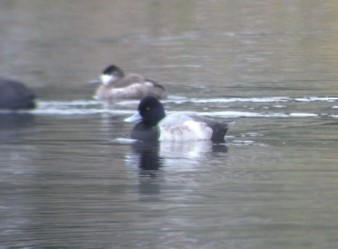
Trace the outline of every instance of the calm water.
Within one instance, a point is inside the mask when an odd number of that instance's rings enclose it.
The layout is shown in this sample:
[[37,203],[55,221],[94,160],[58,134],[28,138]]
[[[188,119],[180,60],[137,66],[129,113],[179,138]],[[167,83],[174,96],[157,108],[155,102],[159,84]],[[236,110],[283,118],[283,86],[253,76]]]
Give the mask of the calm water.
[[[334,1],[220,1],[104,1],[5,0],[0,2],[0,74],[24,81],[40,95],[39,109],[30,112],[0,116],[0,248],[164,248],[213,248],[299,249],[338,248],[338,159],[337,150],[338,132],[338,4]],[[127,71],[141,72],[165,85],[171,94],[164,104],[169,112],[188,110],[226,122],[232,122],[224,144],[211,144],[207,142],[183,143],[162,143],[158,145],[140,146],[127,140],[131,127],[122,120],[134,112],[137,101],[121,101],[112,109],[106,109],[91,98],[95,89],[88,84],[108,63],[116,63]]]

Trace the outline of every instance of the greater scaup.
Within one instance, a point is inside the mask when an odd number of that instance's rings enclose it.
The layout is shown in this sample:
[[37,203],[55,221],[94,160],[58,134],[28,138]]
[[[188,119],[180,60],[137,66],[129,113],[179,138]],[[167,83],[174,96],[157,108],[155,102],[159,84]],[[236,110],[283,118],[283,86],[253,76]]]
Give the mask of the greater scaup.
[[148,79],[141,75],[132,73],[126,75],[117,65],[111,65],[104,69],[101,75],[99,80],[92,82],[95,83],[99,83],[101,84],[96,91],[94,98],[102,101],[106,101],[110,102],[116,99],[141,99],[146,96],[150,95],[162,99],[167,97],[167,92],[165,88],[161,85],[152,80]]
[[138,112],[134,115],[124,120],[127,122],[138,122],[133,129],[131,133],[131,138],[134,139],[146,141],[176,141],[207,140],[211,140],[214,142],[223,142],[228,128],[227,124],[193,114],[185,113],[177,113],[166,115],[163,106],[157,98],[153,96],[148,96],[143,98],[138,107]]
[[32,109],[36,107],[35,100],[35,95],[33,91],[25,86],[24,84],[18,81],[1,77],[0,80],[0,109],[13,110],[28,109]]

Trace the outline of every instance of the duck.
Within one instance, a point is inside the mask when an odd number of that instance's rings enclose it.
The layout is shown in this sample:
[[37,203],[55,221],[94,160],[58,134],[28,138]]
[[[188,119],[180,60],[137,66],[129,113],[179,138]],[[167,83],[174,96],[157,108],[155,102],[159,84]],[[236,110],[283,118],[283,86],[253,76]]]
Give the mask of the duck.
[[219,122],[208,118],[191,113],[182,112],[166,115],[164,107],[160,101],[155,96],[146,96],[140,101],[137,112],[133,115],[123,120],[126,122],[135,122],[137,123],[132,130],[130,136],[132,139],[144,141],[186,141],[209,140],[216,143],[221,143],[225,141],[224,137],[228,129],[228,124]]
[[14,111],[19,110],[25,110],[34,109],[36,106],[36,101],[35,103],[36,96],[34,92],[23,83],[19,81],[2,77],[0,77],[0,110],[10,110]]
[[100,85],[97,89],[94,98],[101,101],[105,101],[112,102],[117,99],[135,99],[139,100],[149,95],[154,96],[160,99],[164,99],[168,96],[166,88],[161,85],[153,80],[146,78],[142,75],[134,73],[125,74],[122,69],[115,65],[108,65],[102,72],[98,80],[92,81],[92,83],[99,83]]

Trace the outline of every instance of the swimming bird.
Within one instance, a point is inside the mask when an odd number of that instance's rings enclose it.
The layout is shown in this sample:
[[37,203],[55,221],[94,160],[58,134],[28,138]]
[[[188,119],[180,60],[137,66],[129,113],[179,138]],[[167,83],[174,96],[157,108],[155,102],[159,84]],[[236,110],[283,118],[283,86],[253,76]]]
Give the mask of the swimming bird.
[[95,83],[99,83],[101,84],[96,91],[94,98],[103,101],[113,102],[116,99],[141,99],[149,95],[162,99],[167,97],[167,90],[163,86],[152,80],[148,79],[141,75],[132,73],[126,75],[117,65],[111,65],[104,69],[101,75],[99,80],[92,82]]
[[35,99],[36,97],[33,91],[27,87],[22,83],[18,81],[10,79],[0,77],[0,109],[13,110],[28,109],[32,109],[36,107]]
[[148,96],[142,99],[138,107],[138,111],[132,116],[124,120],[127,122],[138,122],[131,131],[131,138],[133,139],[147,141],[181,141],[204,140],[210,140],[214,142],[224,142],[224,137],[228,129],[228,125],[224,123],[221,123],[211,119],[189,113],[175,113],[166,115],[164,108],[160,101],[155,96]]

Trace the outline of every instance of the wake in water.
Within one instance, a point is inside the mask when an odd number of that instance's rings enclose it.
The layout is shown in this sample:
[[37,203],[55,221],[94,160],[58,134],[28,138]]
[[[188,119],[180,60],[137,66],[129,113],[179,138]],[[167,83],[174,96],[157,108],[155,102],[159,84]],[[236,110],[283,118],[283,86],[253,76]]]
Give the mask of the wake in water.
[[[313,118],[325,116],[326,117],[337,118],[338,102],[338,97],[322,97],[316,96],[294,97],[266,97],[244,98],[213,98],[209,99],[203,98],[188,98],[176,96],[170,96],[169,99],[162,101],[167,105],[186,105],[185,111],[189,111],[190,107],[192,113],[196,113],[200,115],[227,118],[249,117],[264,118]],[[29,112],[38,115],[87,115],[98,114],[129,115],[134,113],[139,101],[133,100],[127,101],[125,100],[117,102],[113,109],[103,108],[100,102],[93,100],[77,100],[75,101],[39,101],[37,109]],[[308,107],[311,104],[315,106],[319,105],[322,108],[316,108],[316,110],[309,112]],[[298,104],[307,104],[306,108],[292,108]],[[197,111],[193,104],[198,104],[199,109],[207,109],[207,111]],[[231,104],[231,107],[224,107],[223,104]],[[326,112],[322,112],[323,108]],[[277,109],[279,111],[273,111]],[[222,111],[217,110],[222,109]]]

